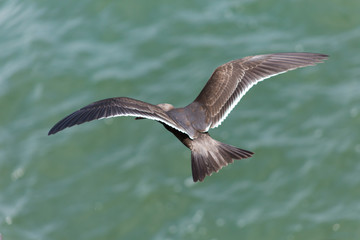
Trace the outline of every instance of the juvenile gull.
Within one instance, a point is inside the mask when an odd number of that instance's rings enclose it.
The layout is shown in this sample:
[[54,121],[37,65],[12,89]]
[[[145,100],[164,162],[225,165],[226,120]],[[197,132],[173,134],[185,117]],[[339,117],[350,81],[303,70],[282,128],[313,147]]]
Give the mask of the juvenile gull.
[[188,105],[182,108],[176,108],[170,104],[166,103],[155,105],[125,97],[111,98],[98,101],[88,105],[69,115],[54,125],[48,134],[50,135],[69,127],[93,120],[121,116],[132,116],[141,119],[145,118],[158,121],[163,124],[166,129],[172,133],[187,147],[191,150],[191,162],[193,182],[203,181],[206,176],[210,176],[213,172],[217,172],[223,167],[236,160],[251,157],[254,153],[215,140],[209,136],[208,130],[219,126],[244,95],[252,86],[265,79],[297,68],[314,65],[327,59],[328,55],[313,53],[278,53],[262,55],[250,56],[223,64],[216,69],[196,99]]

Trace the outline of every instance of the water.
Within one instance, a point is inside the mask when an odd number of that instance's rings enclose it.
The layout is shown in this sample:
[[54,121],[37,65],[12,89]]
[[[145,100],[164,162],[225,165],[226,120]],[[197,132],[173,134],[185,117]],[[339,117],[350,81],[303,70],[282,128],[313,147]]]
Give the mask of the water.
[[[359,134],[360,112],[359,50],[360,28],[360,1],[319,0],[267,1],[144,1],[113,1],[89,0],[69,1],[1,0],[0,6],[0,234],[3,239],[274,239],[360,239],[360,138]],[[221,127],[210,132],[215,139],[256,152],[253,158],[237,162],[197,184],[191,182],[190,152],[160,125],[150,121],[134,121],[130,118],[102,120],[69,129],[48,138],[47,131],[62,117],[93,101],[114,96],[128,96],[153,103],[168,102],[181,107],[194,99],[215,68],[227,61],[249,55],[285,51],[306,51],[330,54],[331,58],[324,64],[287,73],[265,81],[249,91]]]

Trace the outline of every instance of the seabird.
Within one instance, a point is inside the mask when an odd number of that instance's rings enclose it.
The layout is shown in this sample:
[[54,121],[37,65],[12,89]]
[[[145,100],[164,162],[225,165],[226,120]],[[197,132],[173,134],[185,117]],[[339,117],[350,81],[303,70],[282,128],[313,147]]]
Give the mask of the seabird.
[[232,61],[217,67],[200,93],[195,100],[185,107],[177,108],[170,104],[164,103],[155,105],[125,97],[109,98],[92,103],[72,113],[54,125],[47,135],[54,134],[68,127],[99,119],[122,116],[131,116],[137,119],[150,119],[160,122],[165,128],[176,136],[185,146],[191,150],[191,163],[193,182],[203,181],[206,176],[210,176],[213,172],[217,172],[223,167],[236,160],[252,157],[253,152],[242,149],[217,141],[210,137],[208,130],[219,126],[244,95],[252,86],[265,79],[298,68],[314,65],[327,59],[328,55],[313,53],[276,53],[262,55],[250,56]]

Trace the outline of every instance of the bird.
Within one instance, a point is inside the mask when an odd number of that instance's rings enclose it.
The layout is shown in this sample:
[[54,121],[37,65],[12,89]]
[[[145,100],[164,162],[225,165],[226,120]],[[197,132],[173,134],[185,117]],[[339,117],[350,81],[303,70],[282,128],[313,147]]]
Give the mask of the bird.
[[130,116],[136,119],[147,119],[154,120],[160,123],[188,148],[191,152],[191,167],[193,182],[203,181],[205,177],[211,175],[234,161],[251,157],[255,153],[215,140],[210,136],[208,131],[221,125],[221,124],[250,88],[259,82],[276,75],[302,67],[313,66],[326,60],[329,56],[325,54],[301,52],[289,52],[287,53],[278,53],[249,56],[228,62],[216,68],[202,90],[193,102],[184,107],[176,108],[167,102],[155,105],[128,97],[121,97],[109,98],[94,102],[70,114],[55,124],[47,134],[51,135],[72,126],[99,119],[123,116]]

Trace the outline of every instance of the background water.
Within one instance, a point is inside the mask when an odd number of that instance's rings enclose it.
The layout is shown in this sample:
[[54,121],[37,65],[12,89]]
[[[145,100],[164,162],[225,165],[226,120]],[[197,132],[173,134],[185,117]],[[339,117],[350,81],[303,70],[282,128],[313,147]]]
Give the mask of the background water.
[[[80,0],[76,1],[36,0],[0,0],[0,233],[3,239],[178,239],[348,239],[360,239],[360,67],[360,1],[340,0],[268,0],[220,1],[216,0],[170,1],[152,0]],[[151,121],[135,121],[131,118],[120,118],[93,122],[72,128],[50,137],[46,133],[62,117],[93,101],[113,96],[127,96],[154,103],[169,102],[177,106],[184,106],[195,98],[215,68],[230,60],[256,54],[289,51],[304,51],[330,54],[331,58],[323,64],[290,72],[265,81],[250,90],[219,129],[210,130],[215,139],[256,152],[253,158],[237,162],[206,179],[203,183],[192,184],[189,151],[160,125]]]

